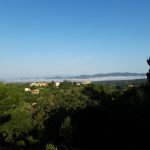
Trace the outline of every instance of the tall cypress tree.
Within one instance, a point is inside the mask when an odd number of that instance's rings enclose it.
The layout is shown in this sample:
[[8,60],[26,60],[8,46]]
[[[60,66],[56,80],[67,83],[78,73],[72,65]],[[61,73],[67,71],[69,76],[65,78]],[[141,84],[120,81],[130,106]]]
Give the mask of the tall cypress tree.
[[[147,75],[147,79],[150,85],[150,68],[149,71],[146,75]],[[147,58],[147,62],[150,67],[150,56],[148,60]]]

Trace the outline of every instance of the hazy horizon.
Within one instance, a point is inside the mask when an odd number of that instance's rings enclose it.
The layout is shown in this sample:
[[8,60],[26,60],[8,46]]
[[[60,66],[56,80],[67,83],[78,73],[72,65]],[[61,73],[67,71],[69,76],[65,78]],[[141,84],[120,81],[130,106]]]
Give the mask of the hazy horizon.
[[[0,82],[4,82],[8,83],[15,82],[15,83],[17,82],[21,83],[28,82],[44,82],[42,81],[47,82],[56,81],[63,82],[65,80],[76,82],[90,81],[110,81],[127,80],[144,79],[146,79],[147,78],[145,73],[144,77],[143,75],[139,75],[125,76],[127,75],[121,76],[114,76],[98,77],[94,77],[82,78],[84,77],[79,78],[80,75],[52,75],[34,76],[18,77],[6,77],[0,78]],[[95,75],[93,74],[87,74],[90,75]],[[61,78],[59,78],[59,77],[63,77]],[[56,77],[57,77],[58,77],[57,79]]]
[[93,82],[94,81],[116,81],[131,80],[142,79],[146,79],[146,76],[132,76],[128,77],[124,76],[113,77],[109,76],[111,77],[101,77],[95,78],[81,79],[77,79],[71,78],[73,79],[68,78],[62,79],[53,79],[37,78],[14,78],[0,79],[0,82],[6,82],[10,83],[11,82],[16,82],[14,83],[18,82],[20,83],[29,82],[52,82],[50,81],[62,82],[66,80],[74,82],[78,82],[89,81]]
[[149,20],[150,12],[150,1],[146,0],[127,0],[123,1],[117,0],[77,0],[73,1],[67,0],[58,0],[54,1],[42,0],[12,0],[0,1],[0,78],[30,77],[48,75],[71,75],[92,74],[114,72],[127,72],[146,73],[148,70],[148,65],[146,64],[146,60],[150,55],[150,18]]
[[45,74],[37,75],[39,74],[35,75],[37,74],[33,75],[35,74],[31,75],[18,75],[18,77],[15,73],[14,76],[10,75],[6,76],[7,75],[3,76],[0,76],[0,79],[5,79],[3,80],[7,79],[5,80],[9,79],[13,79],[17,78],[15,79],[19,78],[17,79],[21,78],[19,79],[24,78],[42,78],[53,77],[51,78],[56,77],[65,77],[63,78],[67,77],[66,78],[70,77],[74,77],[84,75],[92,75],[103,74],[118,73],[134,73],[141,74],[145,74],[146,77],[146,73],[140,72],[99,72],[101,73],[96,73],[82,74],[76,73],[78,74]]

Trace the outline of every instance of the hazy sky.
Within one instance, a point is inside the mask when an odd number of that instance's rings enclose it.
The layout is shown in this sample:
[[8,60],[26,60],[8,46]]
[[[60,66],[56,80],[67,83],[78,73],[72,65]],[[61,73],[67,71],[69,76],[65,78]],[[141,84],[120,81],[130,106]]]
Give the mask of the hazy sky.
[[0,78],[5,77],[44,75],[54,75],[58,74],[61,75],[88,74],[114,72],[145,72],[149,69],[146,60],[150,55],[150,0],[0,0]]

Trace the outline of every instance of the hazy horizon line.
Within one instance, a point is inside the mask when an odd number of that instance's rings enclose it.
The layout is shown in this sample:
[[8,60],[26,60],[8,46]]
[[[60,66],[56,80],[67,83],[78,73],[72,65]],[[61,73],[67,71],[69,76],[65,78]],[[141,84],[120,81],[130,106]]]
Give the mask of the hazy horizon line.
[[140,72],[127,72],[129,71],[121,72],[117,71],[115,72],[108,72],[94,73],[83,73],[69,74],[47,74],[39,75],[41,74],[37,75],[39,74],[35,75],[37,74],[33,75],[26,75],[28,74],[24,75],[15,75],[17,76],[12,75],[8,75],[0,76],[0,80],[3,79],[9,79],[14,78],[12,79],[17,78],[39,78],[54,77],[70,77],[79,76],[86,75],[93,76],[91,75],[105,74],[103,75],[107,74],[120,73],[124,73],[139,74],[145,74],[146,76],[146,73]]

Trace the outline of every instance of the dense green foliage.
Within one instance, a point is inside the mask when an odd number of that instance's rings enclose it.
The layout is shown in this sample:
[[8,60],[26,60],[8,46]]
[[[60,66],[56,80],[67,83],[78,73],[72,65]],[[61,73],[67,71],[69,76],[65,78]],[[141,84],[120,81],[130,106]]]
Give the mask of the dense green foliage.
[[5,150],[15,150],[19,149],[26,150],[81,150],[111,149],[122,150],[132,150],[150,148],[149,144],[149,140],[150,126],[150,86],[145,83],[141,84],[137,83],[132,84],[132,82],[125,85],[117,84],[101,84],[101,83],[85,85],[77,85],[74,83],[65,81],[60,84],[57,88],[54,83],[49,83],[48,87],[40,88],[40,94],[35,95],[30,92],[25,92],[24,89],[30,85],[28,84],[8,84],[0,83],[0,149]]

